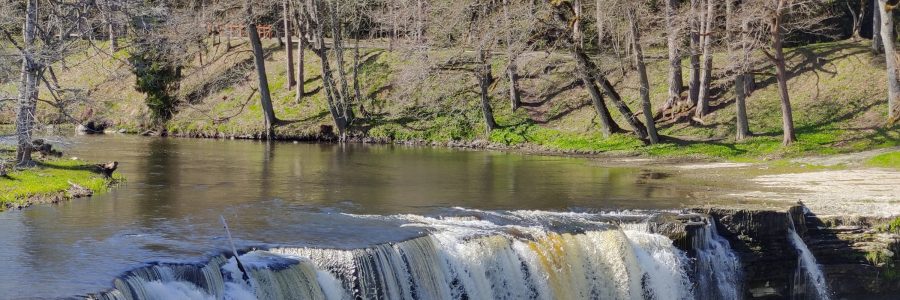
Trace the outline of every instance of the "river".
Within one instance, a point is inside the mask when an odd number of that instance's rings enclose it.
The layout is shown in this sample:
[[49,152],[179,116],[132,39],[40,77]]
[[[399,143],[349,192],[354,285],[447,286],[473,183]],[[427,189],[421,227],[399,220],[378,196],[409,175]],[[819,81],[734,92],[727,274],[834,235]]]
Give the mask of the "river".
[[[129,270],[159,262],[203,262],[230,249],[219,216],[226,217],[238,249],[289,249],[357,249],[421,237],[451,217],[500,215],[492,226],[510,225],[510,215],[520,219],[518,227],[529,218],[541,219],[530,225],[554,227],[553,214],[664,210],[707,204],[711,201],[694,196],[712,184],[696,177],[686,178],[669,168],[637,167],[606,167],[604,161],[576,158],[390,145],[347,145],[140,137],[117,135],[71,137],[65,154],[93,162],[118,161],[126,181],[106,194],[54,205],[41,205],[22,210],[0,213],[0,261],[5,262],[0,271],[0,298],[48,298],[82,296],[112,288],[113,279]],[[408,226],[420,219],[428,226]]]

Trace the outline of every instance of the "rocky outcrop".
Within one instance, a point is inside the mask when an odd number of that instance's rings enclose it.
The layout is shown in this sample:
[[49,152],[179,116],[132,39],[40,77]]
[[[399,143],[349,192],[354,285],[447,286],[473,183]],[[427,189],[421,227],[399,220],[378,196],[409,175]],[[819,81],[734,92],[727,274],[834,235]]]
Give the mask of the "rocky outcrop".
[[800,214],[804,224],[798,226],[798,231],[802,229],[805,242],[822,267],[833,293],[838,296],[845,296],[849,298],[883,299],[895,299],[900,293],[900,258],[897,254],[900,249],[900,233],[887,231],[886,225],[892,220],[885,218],[859,217],[827,217],[821,218],[812,213]]
[[820,218],[801,206],[796,206],[784,212],[757,210],[704,209],[694,211],[710,215],[716,223],[719,234],[729,240],[732,247],[739,256],[743,266],[745,285],[745,298],[750,299],[773,299],[808,298],[794,283],[798,262],[798,251],[788,238],[789,231],[794,228],[814,255],[828,282],[833,299],[892,299],[900,294],[900,261],[895,253],[900,252],[900,234],[885,230],[888,219],[854,217],[842,217]]

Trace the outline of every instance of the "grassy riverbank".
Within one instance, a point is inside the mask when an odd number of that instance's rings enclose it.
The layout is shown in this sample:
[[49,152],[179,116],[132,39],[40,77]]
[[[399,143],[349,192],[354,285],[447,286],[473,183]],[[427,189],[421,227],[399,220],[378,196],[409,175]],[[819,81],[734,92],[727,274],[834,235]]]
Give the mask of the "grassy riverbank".
[[[866,161],[867,166],[875,167],[890,168],[900,170],[900,151],[895,151],[878,155],[873,157]],[[900,219],[897,220],[900,221]]]
[[[37,160],[36,167],[20,170],[13,170],[4,177],[0,177],[0,211],[12,208],[21,208],[40,203],[55,203],[105,192],[110,188],[113,183],[122,180],[121,175],[115,174],[112,179],[106,179],[101,175],[95,172],[92,164],[80,160],[64,159],[50,159],[48,160]],[[1,156],[6,156],[12,152],[3,149]]]
[[[761,58],[755,70],[757,88],[748,99],[748,114],[753,137],[743,141],[733,140],[735,113],[729,80],[713,80],[712,112],[700,122],[692,121],[686,112],[675,118],[658,115],[657,120],[663,142],[650,146],[623,132],[606,138],[599,133],[596,114],[581,83],[573,78],[574,65],[565,53],[526,52],[519,58],[524,106],[512,111],[508,102],[508,83],[504,77],[505,58],[496,56],[493,65],[494,83],[490,88],[495,117],[502,128],[485,133],[474,75],[466,70],[439,67],[451,58],[466,55],[434,50],[425,55],[399,50],[392,52],[375,47],[362,48],[360,79],[366,114],[359,110],[354,132],[361,140],[377,142],[403,142],[474,147],[512,148],[538,152],[603,153],[657,157],[690,157],[750,161],[845,153],[900,146],[900,126],[885,127],[886,109],[883,57],[871,55],[867,42],[841,41],[788,49],[789,86],[798,141],[789,147],[781,147],[781,115],[779,98],[771,64]],[[252,138],[262,136],[263,124],[251,55],[245,42],[226,52],[222,45],[211,47],[212,53],[188,68],[179,93],[182,103],[167,128],[171,134],[190,137]],[[66,63],[79,66],[58,72],[61,86],[82,87],[88,101],[71,115],[78,115],[90,108],[94,118],[108,121],[117,128],[137,133],[146,127],[148,114],[141,95],[131,88],[134,79],[121,58],[128,55],[123,51],[110,58],[90,49],[68,58]],[[276,129],[276,134],[282,139],[313,139],[322,125],[332,124],[322,93],[319,62],[307,52],[305,96],[299,103],[295,99],[296,91],[286,89],[284,50],[267,40],[267,72],[277,117],[297,122]],[[660,107],[666,97],[667,67],[663,49],[652,49],[647,52],[653,107]],[[610,71],[610,79],[634,111],[638,111],[638,80],[635,73],[617,71],[616,59],[597,58],[602,68]],[[716,68],[727,65],[727,55],[714,56]],[[44,119],[54,119],[54,110],[46,106]],[[623,117],[613,112],[616,121],[624,127]],[[717,78],[724,78],[725,69],[716,69]],[[0,119],[13,114],[0,109]]]

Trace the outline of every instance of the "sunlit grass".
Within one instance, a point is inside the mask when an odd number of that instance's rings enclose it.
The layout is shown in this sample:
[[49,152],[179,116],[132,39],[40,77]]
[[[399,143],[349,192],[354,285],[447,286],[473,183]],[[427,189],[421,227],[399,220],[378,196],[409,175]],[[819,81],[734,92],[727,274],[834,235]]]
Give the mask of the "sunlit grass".
[[[892,152],[884,153],[871,158],[866,163],[867,166],[876,167],[889,168],[900,169],[900,151],[894,151]],[[897,226],[900,228],[900,225]]]
[[[101,193],[107,191],[111,182],[89,169],[86,162],[78,160],[57,159],[39,162],[37,167],[10,172],[7,177],[0,177],[0,211],[10,206],[17,206],[26,204],[32,198],[52,197],[66,193],[73,183],[91,190],[95,193]],[[116,173],[113,180],[120,180],[120,176]]]

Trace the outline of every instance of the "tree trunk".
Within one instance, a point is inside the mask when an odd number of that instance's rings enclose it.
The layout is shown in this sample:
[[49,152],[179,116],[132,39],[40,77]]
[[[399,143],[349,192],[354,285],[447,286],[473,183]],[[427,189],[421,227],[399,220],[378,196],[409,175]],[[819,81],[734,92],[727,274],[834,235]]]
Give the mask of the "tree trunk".
[[291,18],[290,19],[291,13],[289,4],[289,0],[284,0],[282,4],[283,14],[283,27],[284,35],[286,43],[286,55],[287,57],[286,66],[288,81],[286,86],[287,90],[291,90],[297,83],[295,77],[294,71],[293,50],[293,45],[292,36],[290,28]]
[[873,0],[873,11],[872,48],[873,53],[878,54],[884,53],[884,50],[881,31],[882,26],[881,22],[882,15],[879,0]]
[[478,51],[478,59],[479,65],[476,73],[479,85],[483,116],[485,120],[487,134],[490,135],[490,132],[498,127],[493,115],[493,111],[491,106],[489,93],[488,89],[493,79],[491,73],[491,68],[486,58],[485,54],[486,50],[480,49]]
[[518,80],[517,67],[517,55],[512,48],[512,33],[511,35],[512,25],[509,18],[508,4],[508,0],[503,0],[503,14],[506,31],[506,41],[508,61],[507,72],[509,83],[510,100],[511,108],[514,112],[519,107],[521,103]]
[[889,123],[895,122],[898,117],[898,97],[900,97],[900,82],[898,82],[898,75],[897,71],[898,66],[897,57],[893,41],[893,34],[894,26],[892,9],[887,7],[887,0],[878,0],[881,17],[881,28],[880,32],[883,43],[884,54],[885,52],[888,86],[888,117]]
[[[358,27],[354,37],[354,47],[353,74],[353,84],[355,99],[356,102],[359,103],[360,108],[360,112],[364,118],[365,116],[365,109],[363,105],[363,99],[361,95],[359,80],[359,63],[360,57],[359,34]],[[359,20],[356,21],[359,22]]]
[[306,31],[304,27],[304,22],[302,22],[302,17],[300,13],[295,13],[296,26],[298,35],[297,58],[296,72],[297,78],[296,80],[297,86],[295,97],[295,103],[301,103],[305,93],[305,54],[306,42],[307,40],[305,35]]
[[611,117],[611,115],[605,103],[601,93],[595,83],[592,73],[594,70],[593,65],[585,54],[579,50],[577,50],[572,52],[576,61],[578,74],[589,93],[591,97],[593,105],[598,114],[603,135],[607,137],[615,132],[620,131],[619,127]]
[[[352,100],[349,91],[349,86],[346,73],[344,67],[344,53],[343,30],[337,9],[339,4],[332,2],[330,17],[332,33],[332,41],[335,59],[336,69],[340,82],[339,99],[338,103],[339,112],[345,122],[345,130],[352,124],[354,117],[352,109]],[[346,132],[341,131],[343,139]]]
[[783,51],[781,25],[781,7],[779,7],[770,25],[772,43],[772,47],[774,52],[774,63],[776,67],[776,75],[781,101],[781,107],[783,118],[783,145],[787,146],[796,141],[792,116],[792,112],[789,95],[788,91],[786,65]]
[[22,65],[20,76],[20,83],[16,119],[17,150],[16,155],[16,161],[18,166],[27,166],[32,163],[31,158],[32,147],[31,142],[32,132],[35,125],[36,102],[38,95],[37,83],[40,69],[40,65],[34,61],[33,52],[33,48],[37,24],[37,0],[28,0],[26,9],[25,22],[23,29],[23,35],[24,43]]
[[106,0],[106,8],[107,12],[105,16],[108,29],[108,36],[110,44],[110,56],[118,51],[118,47],[116,38],[115,25],[114,20],[113,22],[115,5],[113,0]]
[[628,15],[630,23],[632,38],[633,53],[637,69],[640,79],[640,93],[642,104],[642,110],[644,115],[647,133],[651,144],[656,144],[659,140],[652,111],[650,95],[650,86],[641,46],[640,42],[640,31],[638,23],[638,18],[634,9],[629,9]]
[[596,77],[607,95],[616,107],[619,112],[625,119],[632,129],[632,131],[639,139],[647,139],[646,129],[642,123],[637,118],[627,105],[622,99],[620,95],[615,89],[614,87],[604,75],[597,74]]
[[704,18],[705,22],[704,29],[702,33],[703,37],[703,65],[701,70],[700,87],[698,98],[699,101],[696,110],[696,115],[699,119],[703,117],[708,113],[709,105],[710,91],[713,56],[711,47],[713,36],[712,36],[715,17],[715,0],[707,0],[707,11]]
[[847,1],[847,6],[849,11],[852,19],[852,34],[851,38],[853,41],[857,41],[861,39],[861,33],[862,22],[863,16],[865,12],[866,2],[865,0],[857,0],[858,4],[858,11],[853,9],[851,1]]
[[274,138],[274,127],[277,122],[274,111],[268,86],[265,64],[265,59],[260,39],[255,22],[252,18],[252,0],[247,0],[244,6],[246,17],[246,28],[247,32],[254,56],[255,66],[258,77],[258,82],[261,99],[261,105],[265,121],[266,138],[270,140]]
[[698,101],[700,86],[700,33],[699,31],[701,26],[700,19],[701,12],[700,5],[701,0],[691,0],[691,9],[689,25],[690,31],[690,65],[689,98],[692,105],[697,105]]
[[[735,0],[726,0],[726,42],[730,44],[728,48],[732,62],[736,64],[734,82],[736,110],[736,133],[735,140],[740,141],[750,137],[751,133],[749,127],[746,109],[745,77],[749,55],[747,47],[744,43],[747,41],[746,31],[742,30],[737,41],[734,35],[735,9]],[[741,29],[746,29],[746,26],[742,26]]]
[[579,47],[583,47],[583,31],[581,27],[581,21],[583,17],[582,14],[582,6],[579,0],[573,0],[573,8],[575,16],[574,17],[572,27],[573,25],[573,37],[574,41]]
[[320,61],[322,81],[322,90],[324,91],[328,109],[342,138],[349,126],[349,122],[341,111],[341,96],[337,89],[336,85],[332,76],[332,72],[328,58],[328,52],[324,40],[326,21],[323,14],[320,0],[308,0],[305,6],[301,5],[301,17],[307,20],[306,23],[311,25],[310,27],[314,50]]
[[668,81],[669,85],[668,94],[668,99],[663,109],[671,108],[680,98],[683,86],[680,46],[679,29],[676,19],[679,0],[666,0],[666,16],[665,20],[667,31],[667,42],[669,61],[669,74]]
[[395,7],[394,0],[389,0],[391,21],[392,22],[391,27],[391,33],[389,45],[389,52],[393,52],[398,32],[398,24],[397,19],[395,13]]

